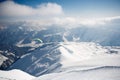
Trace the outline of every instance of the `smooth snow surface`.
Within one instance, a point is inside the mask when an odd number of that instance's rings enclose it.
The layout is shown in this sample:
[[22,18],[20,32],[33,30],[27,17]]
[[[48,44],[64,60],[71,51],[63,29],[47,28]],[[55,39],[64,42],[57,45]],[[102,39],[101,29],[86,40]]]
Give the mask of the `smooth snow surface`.
[[97,67],[99,68],[94,68],[86,70],[73,70],[69,72],[54,73],[52,74],[45,75],[35,79],[33,80],[119,80],[120,78],[120,68],[115,68],[117,67],[113,68],[115,67]]
[[20,70],[14,69],[15,70],[5,71],[0,71],[0,80],[30,80],[34,78],[36,78]]
[[68,66],[64,68],[63,68],[58,72],[45,75],[39,77],[35,79],[32,80],[119,80],[120,78],[120,65],[119,60],[120,62],[120,56],[114,55],[109,56],[109,55],[104,57],[100,56],[101,57],[97,56],[96,58],[87,60],[81,61],[74,63],[72,63]]

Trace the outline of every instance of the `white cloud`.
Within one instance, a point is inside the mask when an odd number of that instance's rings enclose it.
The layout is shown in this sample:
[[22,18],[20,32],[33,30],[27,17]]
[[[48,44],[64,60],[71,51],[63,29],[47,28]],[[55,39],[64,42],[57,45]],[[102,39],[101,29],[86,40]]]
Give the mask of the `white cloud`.
[[55,3],[47,3],[41,4],[39,5],[35,8],[25,5],[18,4],[12,1],[6,1],[2,3],[0,3],[0,16],[9,17],[19,17],[24,16],[22,17],[27,16],[32,16],[30,17],[35,16],[45,16],[58,15],[62,15],[63,13],[62,7],[59,5]]
[[59,15],[63,14],[63,11],[61,6],[55,3],[46,3],[48,4],[43,4],[38,6],[36,12],[39,16],[39,14],[42,15],[57,15],[55,14]]
[[38,19],[34,20],[26,20],[27,25],[26,23],[26,25],[34,26],[38,25],[36,26],[42,27],[47,26],[45,27],[54,26],[52,25],[57,26],[69,28],[82,27],[84,26],[89,27],[98,27],[106,25],[110,24],[108,25],[113,24],[114,26],[115,22],[119,25],[120,25],[120,23],[116,22],[117,21],[115,20],[120,21],[120,17],[119,16],[117,17],[113,17],[115,18],[111,17],[104,18],[94,19],[84,19],[72,17],[68,17],[62,16],[64,17],[55,17],[49,18],[45,19],[47,18],[36,20]]
[[117,19],[120,19],[120,16],[116,16],[112,17],[108,17],[103,20],[109,21]]
[[[66,27],[64,26],[69,27],[79,27],[83,25],[90,27],[96,27],[101,25],[110,24],[108,23],[113,23],[113,21],[117,21],[115,20],[120,21],[120,16],[110,17],[102,18],[90,19],[82,18],[76,17],[78,18],[74,17],[67,17],[63,16],[65,17],[56,17],[49,19],[48,18],[46,23],[45,21],[45,25],[46,25],[47,22],[50,26],[51,25],[56,25]],[[44,24],[44,23],[42,24],[43,26]],[[120,24],[119,22],[118,24]]]
[[[92,19],[88,18],[87,20],[87,18],[73,17],[66,17],[65,13],[63,11],[62,6],[55,3],[47,3],[41,4],[34,8],[29,6],[25,5],[18,4],[12,1],[6,1],[2,3],[0,3],[0,18],[1,16],[8,17],[12,17],[14,21],[15,16],[16,18],[17,16],[17,20],[26,20],[31,23],[40,24],[38,25],[45,26],[49,26],[53,25],[67,27],[80,27],[81,25],[92,26],[100,25],[104,25],[109,22],[111,22],[117,19],[120,20],[120,16],[111,17],[103,18]],[[7,20],[9,21],[8,18]],[[27,19],[26,18],[27,16]]]

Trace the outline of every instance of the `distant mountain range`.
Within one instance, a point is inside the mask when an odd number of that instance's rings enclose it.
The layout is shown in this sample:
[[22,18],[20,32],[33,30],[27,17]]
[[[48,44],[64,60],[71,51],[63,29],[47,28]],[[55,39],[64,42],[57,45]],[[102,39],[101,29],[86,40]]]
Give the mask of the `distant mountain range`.
[[[105,46],[120,46],[120,29],[119,25],[113,25],[109,24],[102,26],[104,25],[100,25],[95,27],[89,26],[85,26],[81,25],[80,27],[72,27],[74,28],[55,26],[55,25],[47,27],[43,27],[36,23],[32,22],[29,22],[23,21],[21,22],[11,22],[1,23],[0,28],[0,61],[1,59],[0,66],[1,64],[0,69],[6,70],[7,69],[12,69],[17,68],[27,72],[36,76],[42,75],[42,74],[51,72],[52,71],[56,70],[61,67],[61,65],[63,64],[59,63],[60,58],[60,54],[62,54],[61,50],[59,49],[61,46],[60,44],[63,42],[63,43],[72,42],[77,42],[74,44],[81,42],[92,42]],[[33,38],[34,40],[35,38],[39,38],[44,42],[42,43],[37,43],[33,42]],[[69,52],[72,53],[72,51],[62,46],[63,48]],[[71,43],[67,45],[70,45],[71,47]],[[114,50],[113,53],[115,52]],[[25,65],[20,65],[23,64]]]

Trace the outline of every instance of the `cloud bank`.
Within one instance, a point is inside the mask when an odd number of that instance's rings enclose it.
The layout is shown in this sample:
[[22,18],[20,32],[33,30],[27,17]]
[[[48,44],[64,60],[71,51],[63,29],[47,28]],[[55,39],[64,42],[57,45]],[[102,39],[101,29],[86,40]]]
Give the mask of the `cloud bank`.
[[54,25],[58,26],[71,27],[77,27],[83,25],[91,26],[102,25],[107,24],[105,23],[116,21],[114,20],[120,21],[120,16],[110,17],[104,18],[92,19],[88,19],[77,17],[72,17],[66,16],[65,12],[63,10],[62,6],[58,4],[54,3],[46,3],[40,4],[35,7],[31,7],[27,5],[24,5],[16,3],[12,1],[6,1],[1,3],[0,4],[0,17],[5,17],[5,19],[10,21],[12,21],[8,19],[10,18],[14,18],[12,20],[14,21],[15,19],[15,21],[20,19],[21,20],[27,20],[27,22],[32,23],[38,24],[42,26],[50,26]]
[[63,13],[62,7],[59,5],[55,3],[47,3],[41,4],[39,5],[35,8],[25,5],[18,4],[12,1],[6,1],[0,4],[0,16],[9,17],[14,17],[29,16],[45,16],[58,15],[62,15]]

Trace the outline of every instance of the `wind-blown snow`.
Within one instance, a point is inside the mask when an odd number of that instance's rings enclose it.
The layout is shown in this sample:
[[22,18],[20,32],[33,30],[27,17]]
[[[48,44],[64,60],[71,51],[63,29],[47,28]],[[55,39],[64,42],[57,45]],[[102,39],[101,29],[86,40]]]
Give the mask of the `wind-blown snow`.
[[30,80],[34,78],[36,78],[20,70],[14,69],[15,70],[5,71],[0,71],[0,80]]

